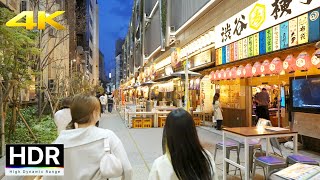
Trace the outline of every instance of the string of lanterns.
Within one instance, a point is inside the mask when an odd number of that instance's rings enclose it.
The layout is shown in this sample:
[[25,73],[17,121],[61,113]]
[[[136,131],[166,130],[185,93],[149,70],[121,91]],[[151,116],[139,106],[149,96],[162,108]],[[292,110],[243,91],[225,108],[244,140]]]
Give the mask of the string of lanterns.
[[283,70],[287,73],[292,73],[296,71],[307,71],[313,66],[320,69],[320,57],[319,59],[320,52],[320,48],[312,54],[312,58],[306,51],[301,52],[296,58],[291,54],[286,57],[283,62],[279,57],[274,58],[271,62],[269,60],[265,60],[261,63],[259,62],[255,62],[252,67],[250,63],[245,66],[241,65],[237,67],[235,67],[213,71],[210,73],[210,77],[211,81],[215,81],[231,79],[242,78],[246,78],[255,77],[263,75],[279,75]]

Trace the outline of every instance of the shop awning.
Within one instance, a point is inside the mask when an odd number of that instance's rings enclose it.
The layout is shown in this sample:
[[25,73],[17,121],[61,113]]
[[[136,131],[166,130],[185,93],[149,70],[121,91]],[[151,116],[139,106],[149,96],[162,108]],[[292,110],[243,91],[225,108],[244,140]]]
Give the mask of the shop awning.
[[157,79],[153,80],[156,82],[167,81],[172,79],[176,77],[170,76],[164,76],[162,77],[161,77]]

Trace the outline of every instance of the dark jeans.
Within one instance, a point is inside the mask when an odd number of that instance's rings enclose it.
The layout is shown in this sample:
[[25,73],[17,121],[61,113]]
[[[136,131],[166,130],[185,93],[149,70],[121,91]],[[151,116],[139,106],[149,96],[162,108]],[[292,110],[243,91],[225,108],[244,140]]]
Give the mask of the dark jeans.
[[256,114],[259,120],[259,118],[261,118],[265,119],[270,120],[269,113],[269,111],[268,106],[257,106],[256,109]]
[[111,113],[113,108],[113,104],[110,104],[109,102],[108,107],[108,112],[110,112]]
[[216,130],[217,128],[217,130],[221,130],[222,128],[221,129],[222,125],[222,120],[216,120],[217,122]]

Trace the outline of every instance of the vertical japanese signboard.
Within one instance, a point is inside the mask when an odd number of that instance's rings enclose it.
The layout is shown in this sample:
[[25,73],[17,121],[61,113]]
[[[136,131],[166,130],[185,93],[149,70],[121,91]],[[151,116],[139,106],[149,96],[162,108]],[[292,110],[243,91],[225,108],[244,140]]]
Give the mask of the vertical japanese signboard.
[[243,59],[248,57],[248,38],[244,38],[242,41],[243,47],[243,57],[242,55]]
[[289,47],[296,46],[298,43],[298,36],[297,38],[298,32],[298,19],[296,18],[292,19],[289,22]]
[[234,61],[239,60],[238,53],[238,42],[234,42]]
[[257,33],[253,35],[253,48],[254,52],[253,55],[255,56],[259,55],[259,33]]
[[259,32],[259,54],[265,54],[266,52],[266,31],[263,31]]
[[273,51],[273,35],[272,37],[273,33],[273,29],[271,28],[270,28],[266,30],[266,52],[268,53]]
[[280,49],[280,27],[281,26],[277,25],[273,27],[273,51],[275,51]]
[[284,49],[288,47],[289,33],[289,22],[287,21],[281,24],[280,25],[280,49]]
[[252,35],[248,37],[248,57],[252,57],[253,55],[253,42],[254,44],[253,39],[253,35]]
[[243,59],[244,58],[243,55],[243,40],[239,40],[238,43],[238,56],[239,54],[238,58],[240,59]]
[[313,42],[319,40],[320,38],[320,19],[319,17],[320,11],[319,7],[318,9],[314,10],[310,12],[309,11],[308,17],[309,15],[309,42]]
[[298,17],[298,44],[303,44],[308,42],[308,14],[305,14]]
[[234,43],[231,43],[230,46],[230,62],[234,61]]

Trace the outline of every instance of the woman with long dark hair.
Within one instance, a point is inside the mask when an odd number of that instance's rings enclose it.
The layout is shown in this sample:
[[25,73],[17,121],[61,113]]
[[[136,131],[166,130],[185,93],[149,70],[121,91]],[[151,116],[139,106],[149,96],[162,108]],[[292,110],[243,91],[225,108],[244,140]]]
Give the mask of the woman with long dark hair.
[[197,132],[192,116],[186,111],[182,109],[178,109],[171,112],[166,119],[166,123],[164,127],[164,131],[165,135],[163,136],[164,140],[163,149],[165,149],[165,153],[162,157],[157,158],[153,164],[151,171],[149,175],[149,180],[213,180],[211,179],[217,180],[216,170],[214,161],[210,152],[204,149],[201,145],[198,137]]
[[213,101],[214,117],[214,118],[217,123],[216,129],[218,130],[222,130],[221,129],[223,118],[222,113],[222,109],[219,101],[220,95],[219,93],[215,93]]

